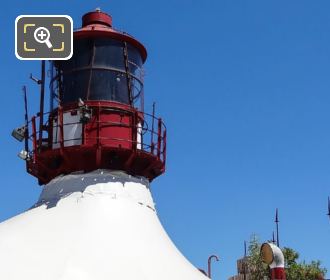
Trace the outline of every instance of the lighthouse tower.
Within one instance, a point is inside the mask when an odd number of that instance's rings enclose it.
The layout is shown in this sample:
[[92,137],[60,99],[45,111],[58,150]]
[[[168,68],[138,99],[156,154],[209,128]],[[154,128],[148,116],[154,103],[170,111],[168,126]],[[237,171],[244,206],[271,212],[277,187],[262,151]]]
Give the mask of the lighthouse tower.
[[143,65],[147,57],[146,49],[140,42],[128,34],[115,30],[112,26],[112,17],[98,10],[83,15],[82,27],[74,32],[74,49],[71,60],[50,62],[50,110],[45,109],[45,61],[42,62],[42,79],[37,81],[40,86],[40,112],[31,118],[27,118],[24,126],[12,132],[16,139],[25,141],[25,146],[20,155],[26,162],[27,172],[36,177],[42,187],[40,198],[29,210],[0,224],[0,279],[13,280],[200,280],[209,279],[185,259],[169,238],[158,219],[151,193],[150,182],[165,171],[166,151],[166,129],[162,120],[156,117],[154,111],[150,115],[144,112]]

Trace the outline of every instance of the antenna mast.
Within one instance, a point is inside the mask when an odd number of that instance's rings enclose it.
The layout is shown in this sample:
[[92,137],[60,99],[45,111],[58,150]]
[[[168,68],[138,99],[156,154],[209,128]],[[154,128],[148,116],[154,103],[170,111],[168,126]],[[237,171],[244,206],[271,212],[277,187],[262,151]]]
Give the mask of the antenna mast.
[[276,224],[276,244],[279,248],[279,243],[280,245],[279,240],[279,221],[278,208],[276,208],[275,222]]
[[330,197],[328,197],[328,212],[327,214],[329,217],[330,220]]

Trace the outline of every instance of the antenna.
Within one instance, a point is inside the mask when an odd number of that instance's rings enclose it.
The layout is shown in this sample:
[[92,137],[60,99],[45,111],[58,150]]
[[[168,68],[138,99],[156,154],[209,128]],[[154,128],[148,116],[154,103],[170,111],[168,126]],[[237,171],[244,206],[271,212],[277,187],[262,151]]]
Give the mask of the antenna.
[[276,243],[275,237],[275,234],[273,230],[272,235],[272,243],[276,244],[274,243]]
[[44,105],[45,87],[45,60],[42,60],[41,65],[41,75],[40,92],[40,107],[39,126],[39,149],[41,148],[42,144],[42,138],[44,127],[43,123],[44,111]]
[[276,208],[275,220],[276,226],[276,244],[279,248],[279,243],[280,245],[279,240],[279,221],[278,208]]
[[328,212],[327,214],[329,217],[330,220],[330,198],[328,195]]
[[25,135],[25,151],[27,151],[28,153],[29,149],[28,144],[29,144],[28,140],[29,134],[29,129],[28,131],[29,125],[28,110],[27,93],[27,89],[25,85],[24,85],[22,89],[23,90],[24,100],[25,119],[25,128],[26,126]]

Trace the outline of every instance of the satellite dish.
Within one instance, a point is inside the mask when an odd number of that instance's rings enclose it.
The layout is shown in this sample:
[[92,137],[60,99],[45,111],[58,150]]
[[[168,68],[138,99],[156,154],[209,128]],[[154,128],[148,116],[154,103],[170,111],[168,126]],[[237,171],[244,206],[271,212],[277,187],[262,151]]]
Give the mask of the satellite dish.
[[261,255],[262,261],[269,265],[272,263],[273,263],[274,257],[273,251],[271,245],[268,243],[263,243],[261,247]]

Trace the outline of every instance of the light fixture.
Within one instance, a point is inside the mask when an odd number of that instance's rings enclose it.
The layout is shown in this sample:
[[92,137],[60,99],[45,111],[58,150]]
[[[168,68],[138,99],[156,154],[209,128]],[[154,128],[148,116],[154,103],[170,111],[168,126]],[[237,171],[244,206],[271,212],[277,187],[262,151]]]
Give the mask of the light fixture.
[[19,154],[18,152],[18,157],[22,159],[23,160],[29,160],[30,158],[29,154],[26,150],[22,150]]
[[80,98],[78,100],[78,105],[79,107],[83,107],[85,105],[84,101]]
[[25,139],[26,130],[26,126],[24,124],[24,126],[17,128],[15,128],[12,132],[12,136],[17,140],[21,142]]
[[92,116],[91,111],[81,98],[78,99],[78,104],[80,111],[80,121],[81,123],[85,124],[89,122]]
[[85,105],[86,106],[81,107],[80,110],[80,122],[84,124],[88,123],[91,120],[92,114],[91,110]]

